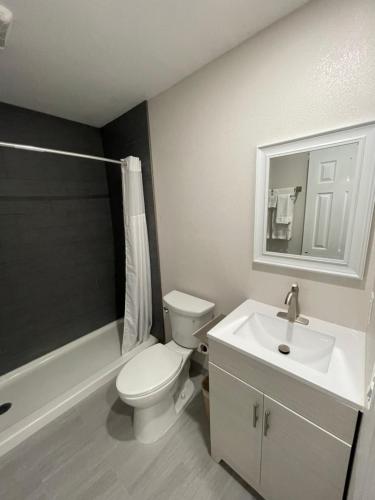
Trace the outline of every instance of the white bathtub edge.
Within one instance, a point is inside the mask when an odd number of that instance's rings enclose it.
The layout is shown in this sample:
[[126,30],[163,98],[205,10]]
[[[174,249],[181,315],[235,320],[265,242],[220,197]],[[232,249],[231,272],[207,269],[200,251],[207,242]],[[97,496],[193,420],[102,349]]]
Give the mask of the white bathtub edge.
[[66,344],[23,365],[5,374],[0,376],[0,388],[14,379],[23,375],[27,371],[31,371],[52,360],[67,353],[72,350],[90,341],[115,327],[122,329],[123,323],[123,318],[121,318],[105,325]]
[[0,457],[7,453],[27,438],[61,415],[94,392],[115,377],[122,366],[138,353],[159,341],[151,334],[149,339],[98,372],[81,383],[71,389],[11,427],[0,433]]

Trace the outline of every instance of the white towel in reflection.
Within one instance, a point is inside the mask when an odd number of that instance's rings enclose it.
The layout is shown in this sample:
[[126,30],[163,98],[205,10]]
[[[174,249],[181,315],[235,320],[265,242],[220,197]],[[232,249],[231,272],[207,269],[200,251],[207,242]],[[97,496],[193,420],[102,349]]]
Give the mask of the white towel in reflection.
[[278,224],[276,221],[276,211],[277,210],[273,209],[272,220],[272,230],[271,235],[272,239],[289,240],[291,240],[292,236],[292,223],[286,224]]
[[291,194],[287,193],[288,194],[277,193],[276,219],[276,223],[285,225],[288,224],[292,224],[293,220],[294,210],[294,202]]
[[271,189],[268,194],[268,208],[276,208],[277,204],[277,194],[273,191],[275,190]]
[[295,193],[294,188],[281,188],[273,189],[273,193],[277,195],[277,201],[276,208],[271,208],[267,211],[272,213],[269,214],[269,221],[267,234],[267,238],[286,240],[291,240],[292,236],[294,213],[294,209]]

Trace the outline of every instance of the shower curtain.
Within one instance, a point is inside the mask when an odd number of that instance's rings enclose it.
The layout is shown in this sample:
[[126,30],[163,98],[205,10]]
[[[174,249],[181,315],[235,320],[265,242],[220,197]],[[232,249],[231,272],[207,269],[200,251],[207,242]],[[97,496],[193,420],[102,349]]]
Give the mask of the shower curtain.
[[152,321],[151,280],[149,247],[142,181],[141,161],[135,157],[128,157],[121,164],[125,236],[126,256],[126,284],[124,326],[122,349],[123,353],[127,352],[137,345],[143,342],[149,338]]

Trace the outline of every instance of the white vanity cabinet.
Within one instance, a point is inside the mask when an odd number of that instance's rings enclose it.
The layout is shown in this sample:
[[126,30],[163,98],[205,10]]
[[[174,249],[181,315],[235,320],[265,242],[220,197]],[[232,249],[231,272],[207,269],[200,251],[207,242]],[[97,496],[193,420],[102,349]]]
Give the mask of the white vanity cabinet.
[[269,367],[243,356],[242,354],[219,343],[210,341],[210,388],[211,455],[217,461],[223,460],[268,500],[342,500],[358,413],[350,408],[324,394]]

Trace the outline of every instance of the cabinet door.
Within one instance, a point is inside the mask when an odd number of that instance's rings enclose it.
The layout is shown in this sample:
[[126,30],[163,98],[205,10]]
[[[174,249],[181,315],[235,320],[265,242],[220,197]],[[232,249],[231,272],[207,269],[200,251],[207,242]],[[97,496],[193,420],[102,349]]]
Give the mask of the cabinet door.
[[351,447],[292,411],[268,397],[264,395],[263,439],[262,446],[261,489],[267,500],[342,500]]
[[259,484],[262,431],[263,394],[217,367],[210,362],[209,366],[210,384],[210,418],[211,440],[211,453],[214,459],[218,461],[222,459],[227,463],[247,481],[254,485]]

